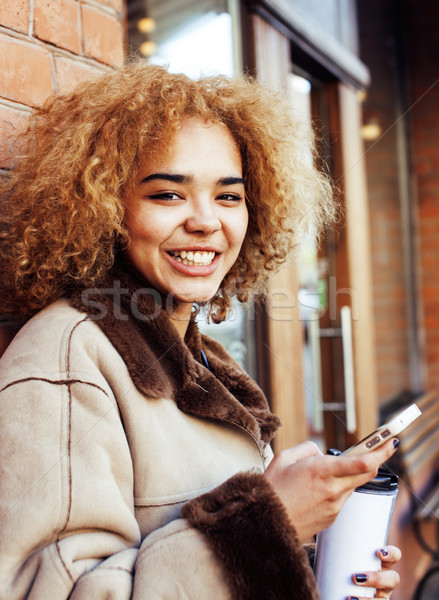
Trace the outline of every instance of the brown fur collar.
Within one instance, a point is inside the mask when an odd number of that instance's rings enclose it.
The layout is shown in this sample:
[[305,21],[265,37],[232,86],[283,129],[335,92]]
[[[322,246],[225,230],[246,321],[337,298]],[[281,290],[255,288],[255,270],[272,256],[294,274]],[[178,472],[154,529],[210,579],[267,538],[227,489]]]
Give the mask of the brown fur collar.
[[[115,269],[101,288],[73,292],[70,301],[73,306],[89,315],[99,326],[111,341],[126,363],[134,383],[138,389],[151,398],[167,396],[173,398],[182,411],[199,416],[236,423],[248,431],[262,447],[270,441],[279,425],[279,421],[269,410],[266,399],[259,387],[242,370],[218,343],[200,334],[194,318],[190,322],[184,343],[180,338],[164,307],[163,300],[155,290],[126,270]],[[205,352],[209,363],[210,371],[201,364],[201,347]]]

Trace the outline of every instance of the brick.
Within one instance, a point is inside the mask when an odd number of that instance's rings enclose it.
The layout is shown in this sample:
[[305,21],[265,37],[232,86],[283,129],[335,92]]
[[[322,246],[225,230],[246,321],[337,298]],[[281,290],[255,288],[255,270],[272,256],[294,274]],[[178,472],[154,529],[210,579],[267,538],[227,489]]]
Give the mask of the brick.
[[101,62],[115,66],[119,66],[123,64],[124,58],[123,33],[121,24],[117,18],[102,12],[95,8],[87,5],[82,5],[83,50],[85,55],[93,58]]
[[75,0],[35,0],[34,17],[34,32],[35,36],[42,40],[49,42],[57,46],[71,51],[77,54],[80,53],[79,12],[79,3]]
[[21,32],[27,33],[29,28],[29,0],[6,0],[0,3],[0,21],[1,25]]
[[96,0],[100,3],[106,6],[108,6],[112,8],[119,13],[122,11],[123,5],[123,0]]
[[57,81],[57,89],[59,93],[69,93],[82,81],[94,79],[103,73],[103,70],[88,64],[67,58],[63,57],[55,57],[55,66]]
[[52,69],[50,52],[35,45],[25,43],[15,39],[0,36],[0,97],[5,98],[31,106],[41,106],[46,99],[52,92]]
[[0,105],[0,168],[15,168],[17,161],[14,157],[19,153],[22,147],[19,140],[14,139],[25,130],[29,114],[22,110],[18,110],[4,105]]

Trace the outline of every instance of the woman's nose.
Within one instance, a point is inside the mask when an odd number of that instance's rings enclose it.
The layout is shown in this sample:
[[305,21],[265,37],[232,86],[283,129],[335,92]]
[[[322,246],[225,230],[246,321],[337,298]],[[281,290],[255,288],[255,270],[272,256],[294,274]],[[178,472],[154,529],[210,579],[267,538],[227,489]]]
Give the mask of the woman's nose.
[[191,205],[191,210],[185,222],[185,229],[190,233],[199,233],[204,235],[212,233],[220,229],[221,227],[221,222],[215,210],[215,206],[208,202],[198,202]]

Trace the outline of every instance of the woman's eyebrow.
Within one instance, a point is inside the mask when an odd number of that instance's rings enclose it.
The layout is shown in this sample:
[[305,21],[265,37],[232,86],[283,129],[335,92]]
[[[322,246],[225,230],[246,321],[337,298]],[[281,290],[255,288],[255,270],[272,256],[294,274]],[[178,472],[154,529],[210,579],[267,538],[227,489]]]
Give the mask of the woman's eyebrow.
[[187,175],[174,174],[166,173],[153,173],[143,178],[139,183],[144,183],[155,180],[164,180],[176,183],[188,183],[193,179]]
[[218,185],[223,185],[227,186],[228,185],[241,184],[245,186],[245,181],[243,178],[239,177],[223,177],[225,178],[220,178],[218,181]]
[[[155,180],[163,180],[172,182],[176,183],[180,183],[184,184],[192,182],[195,178],[191,175],[175,174],[167,173],[153,173],[141,179],[140,183],[143,184]],[[245,180],[241,177],[230,176],[228,177],[222,177],[217,181],[217,185],[222,186],[234,185],[239,184],[245,185]]]

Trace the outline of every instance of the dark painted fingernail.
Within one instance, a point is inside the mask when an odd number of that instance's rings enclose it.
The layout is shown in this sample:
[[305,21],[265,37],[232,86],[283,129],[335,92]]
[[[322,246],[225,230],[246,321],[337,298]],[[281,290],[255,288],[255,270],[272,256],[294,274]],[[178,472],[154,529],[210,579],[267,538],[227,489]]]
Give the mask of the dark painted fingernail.
[[359,583],[365,583],[367,580],[367,575],[365,574],[356,574],[355,577],[356,582]]
[[387,557],[389,555],[389,551],[385,548],[384,548],[380,550],[381,555],[385,557]]
[[357,597],[350,596],[350,600],[359,600],[359,598]]
[[335,456],[339,456],[341,453],[341,451],[337,449],[331,448],[327,450],[327,454],[330,455]]
[[400,442],[399,439],[395,438],[393,441],[393,447],[396,449],[399,445]]

